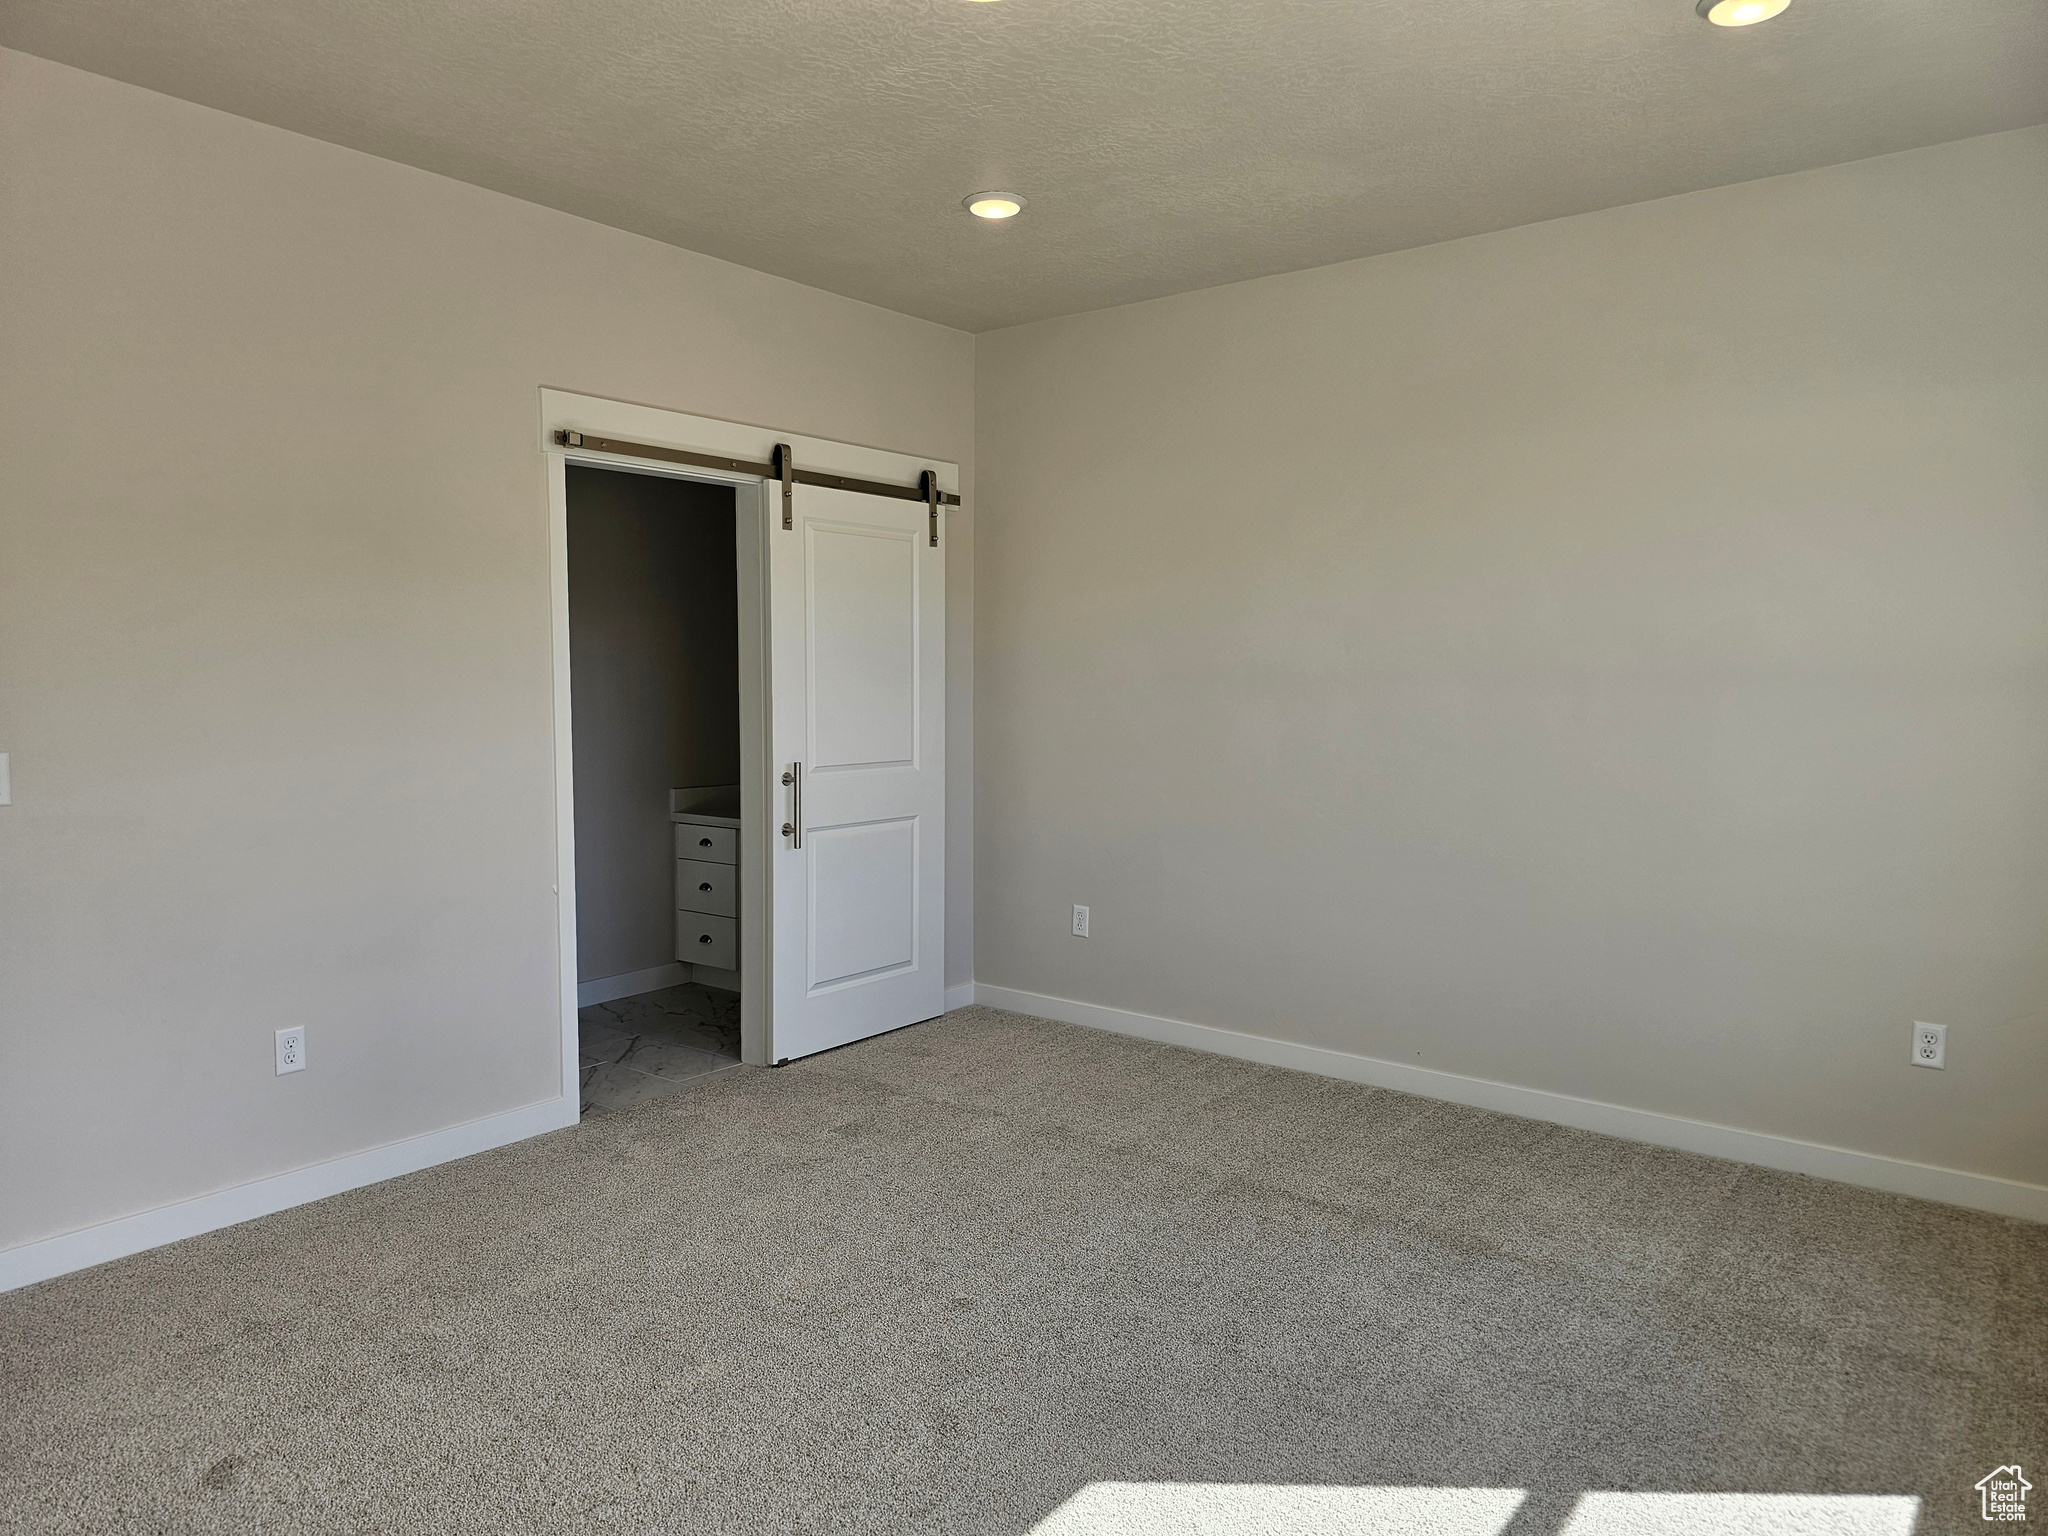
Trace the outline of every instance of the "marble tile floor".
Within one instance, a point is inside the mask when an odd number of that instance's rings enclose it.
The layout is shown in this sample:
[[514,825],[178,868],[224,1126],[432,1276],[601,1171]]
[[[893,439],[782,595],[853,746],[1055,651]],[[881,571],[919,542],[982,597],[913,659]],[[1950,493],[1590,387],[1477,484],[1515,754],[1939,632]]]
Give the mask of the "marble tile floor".
[[705,1075],[739,1067],[740,996],[736,993],[690,983],[583,1008],[579,1012],[582,1113],[626,1108],[679,1091]]

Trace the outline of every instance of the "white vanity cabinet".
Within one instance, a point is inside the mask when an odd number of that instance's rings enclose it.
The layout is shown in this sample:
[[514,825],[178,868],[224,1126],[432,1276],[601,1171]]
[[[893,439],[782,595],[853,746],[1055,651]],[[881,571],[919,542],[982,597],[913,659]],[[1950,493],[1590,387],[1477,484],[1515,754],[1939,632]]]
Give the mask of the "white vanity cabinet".
[[737,786],[721,786],[711,789],[681,789],[671,792],[674,851],[677,961],[730,975],[698,978],[714,985],[736,986],[739,967],[738,841]]

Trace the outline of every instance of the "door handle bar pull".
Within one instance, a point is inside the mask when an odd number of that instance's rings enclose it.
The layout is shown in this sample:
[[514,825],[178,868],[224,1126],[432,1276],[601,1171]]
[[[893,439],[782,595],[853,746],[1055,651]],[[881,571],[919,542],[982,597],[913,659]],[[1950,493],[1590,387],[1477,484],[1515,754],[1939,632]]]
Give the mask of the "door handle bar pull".
[[801,762],[793,762],[790,769],[782,775],[782,784],[791,790],[790,805],[791,820],[784,823],[781,830],[783,835],[791,839],[791,850],[801,849],[801,829],[800,788]]

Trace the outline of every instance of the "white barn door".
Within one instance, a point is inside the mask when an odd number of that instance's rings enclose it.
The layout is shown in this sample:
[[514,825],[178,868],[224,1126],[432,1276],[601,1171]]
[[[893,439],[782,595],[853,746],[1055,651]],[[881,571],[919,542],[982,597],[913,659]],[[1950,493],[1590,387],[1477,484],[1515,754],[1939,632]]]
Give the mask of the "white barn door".
[[818,486],[796,485],[791,529],[782,529],[779,487],[770,484],[767,504],[770,617],[771,822],[784,832],[773,840],[773,1059],[793,1059],[939,1015],[944,1009],[944,549],[931,544],[925,504]]

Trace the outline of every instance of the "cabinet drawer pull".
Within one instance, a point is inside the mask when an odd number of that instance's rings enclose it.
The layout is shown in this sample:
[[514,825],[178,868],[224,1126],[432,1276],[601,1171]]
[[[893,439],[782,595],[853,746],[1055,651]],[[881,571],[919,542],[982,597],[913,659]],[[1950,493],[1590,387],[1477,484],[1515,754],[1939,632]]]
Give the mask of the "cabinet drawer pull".
[[699,937],[699,944],[710,944],[714,941],[712,936],[708,934],[704,934]]
[[702,882],[698,888],[700,892],[710,892],[713,888],[712,884],[708,882]]

